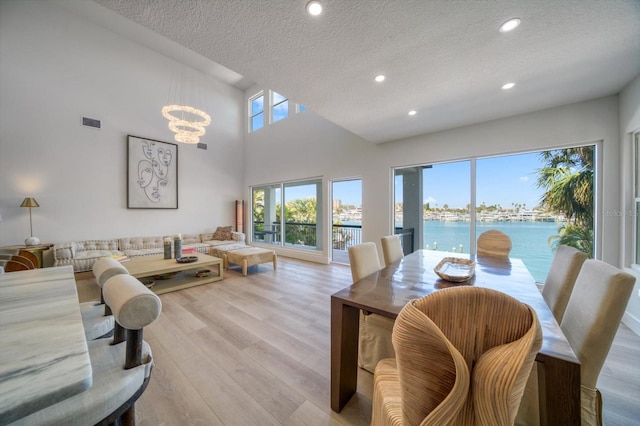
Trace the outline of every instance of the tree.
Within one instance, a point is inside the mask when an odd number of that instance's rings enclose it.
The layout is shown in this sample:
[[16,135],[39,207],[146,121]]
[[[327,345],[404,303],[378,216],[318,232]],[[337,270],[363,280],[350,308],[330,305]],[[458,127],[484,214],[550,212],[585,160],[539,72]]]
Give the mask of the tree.
[[587,146],[560,150],[545,151],[540,154],[541,158],[545,163],[545,167],[538,170],[537,186],[546,190],[541,199],[541,205],[551,211],[564,213],[567,219],[567,223],[560,226],[558,234],[549,238],[552,246],[563,244],[569,245],[585,252],[593,257],[593,179],[594,151],[592,146]]

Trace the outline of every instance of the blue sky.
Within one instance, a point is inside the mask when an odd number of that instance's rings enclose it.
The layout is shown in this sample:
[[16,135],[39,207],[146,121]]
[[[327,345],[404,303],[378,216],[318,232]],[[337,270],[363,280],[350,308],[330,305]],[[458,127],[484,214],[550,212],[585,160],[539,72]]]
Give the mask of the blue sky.
[[[500,204],[504,208],[511,208],[513,203],[525,204],[528,209],[537,206],[544,191],[536,186],[537,177],[536,171],[543,166],[538,153],[530,153],[477,160],[477,200],[478,206],[484,202],[488,205]],[[442,207],[446,204],[451,208],[464,208],[469,203],[470,179],[469,160],[451,163],[437,164],[430,169],[426,169],[424,175],[424,201],[429,203],[434,207]],[[361,180],[337,181],[333,183],[333,198],[342,200],[342,204],[361,206]],[[287,188],[288,198],[306,198],[315,195],[311,187]],[[396,201],[402,201],[402,193],[398,191],[396,178]]]
[[[481,159],[476,160],[477,198],[477,204],[500,205],[505,208],[511,208],[513,203],[524,204],[529,208],[537,206],[544,191],[536,187],[537,170],[543,166],[538,153],[532,153]],[[425,170],[423,189],[424,201],[429,203],[433,206],[442,207],[446,204],[452,208],[464,208],[469,203],[470,181],[469,161],[441,164],[434,165],[431,169]]]

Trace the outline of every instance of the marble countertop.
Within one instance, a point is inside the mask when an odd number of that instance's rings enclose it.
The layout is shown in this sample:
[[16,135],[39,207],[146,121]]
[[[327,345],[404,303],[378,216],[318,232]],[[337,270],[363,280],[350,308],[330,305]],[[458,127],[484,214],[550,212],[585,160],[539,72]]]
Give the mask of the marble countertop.
[[72,266],[57,267],[0,274],[0,424],[9,423],[85,390],[92,385],[92,370],[79,307],[77,291]]

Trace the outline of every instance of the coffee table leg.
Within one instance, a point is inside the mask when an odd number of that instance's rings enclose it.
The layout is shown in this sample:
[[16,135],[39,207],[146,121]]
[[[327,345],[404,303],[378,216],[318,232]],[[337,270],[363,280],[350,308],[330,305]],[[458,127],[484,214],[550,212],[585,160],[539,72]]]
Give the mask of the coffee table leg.
[[247,276],[248,261],[245,257],[242,261],[242,270],[243,276]]
[[277,266],[277,255],[274,251],[273,258],[273,269],[276,270]]

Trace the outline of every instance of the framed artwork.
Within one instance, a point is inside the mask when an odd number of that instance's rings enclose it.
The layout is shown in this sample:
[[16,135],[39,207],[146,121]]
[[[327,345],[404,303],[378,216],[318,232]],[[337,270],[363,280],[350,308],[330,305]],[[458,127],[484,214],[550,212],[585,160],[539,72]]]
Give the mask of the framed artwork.
[[178,144],[164,142],[128,135],[127,158],[127,208],[134,209],[178,209]]

